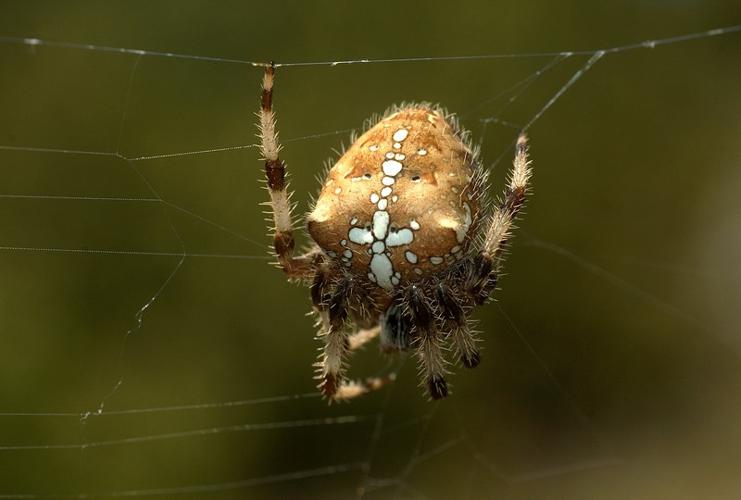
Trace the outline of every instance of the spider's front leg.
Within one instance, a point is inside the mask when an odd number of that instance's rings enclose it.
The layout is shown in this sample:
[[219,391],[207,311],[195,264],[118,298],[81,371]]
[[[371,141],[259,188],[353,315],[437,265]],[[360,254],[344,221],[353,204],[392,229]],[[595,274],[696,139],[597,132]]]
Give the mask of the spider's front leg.
[[494,272],[498,271],[504,256],[503,251],[510,236],[514,221],[524,204],[529,187],[528,183],[532,173],[527,148],[527,137],[522,133],[517,139],[515,157],[507,188],[503,197],[497,205],[493,214],[485,237],[482,256],[491,259]]
[[505,193],[496,206],[487,226],[483,247],[480,252],[466,262],[461,277],[463,293],[466,299],[462,300],[449,287],[439,286],[436,295],[438,306],[443,313],[443,319],[452,332],[453,342],[463,364],[468,368],[473,368],[479,364],[480,358],[479,352],[475,345],[477,340],[471,331],[468,317],[473,306],[485,304],[497,285],[497,276],[504,258],[504,251],[516,218],[525,201],[528,192],[531,169],[527,148],[527,137],[522,134],[518,137],[513,167]]
[[522,133],[517,140],[514,161],[508,184],[503,197],[497,204],[490,218],[483,245],[479,254],[472,258],[466,267],[466,274],[464,280],[464,288],[470,298],[478,305],[485,303],[496,286],[497,275],[504,259],[504,251],[516,218],[525,201],[529,186],[529,180],[532,173],[527,148],[527,137]]
[[274,223],[273,229],[274,249],[279,264],[289,278],[309,280],[312,274],[317,256],[317,252],[312,252],[299,256],[294,256],[295,244],[291,214],[292,209],[286,176],[286,165],[279,157],[280,145],[276,128],[275,114],[272,107],[273,97],[274,68],[272,64],[265,69],[262,85],[262,91],[259,128],[260,132],[260,149],[265,162],[265,174],[270,197],[269,205],[271,209]]

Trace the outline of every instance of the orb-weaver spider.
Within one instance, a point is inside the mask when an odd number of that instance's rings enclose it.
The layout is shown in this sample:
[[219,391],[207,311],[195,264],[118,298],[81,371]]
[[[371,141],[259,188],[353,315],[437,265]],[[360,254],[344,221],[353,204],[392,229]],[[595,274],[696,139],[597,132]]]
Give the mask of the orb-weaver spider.
[[531,172],[525,135],[518,137],[512,171],[503,197],[493,204],[488,197],[488,172],[480,163],[478,151],[454,116],[437,106],[426,103],[396,105],[368,124],[327,173],[318,198],[306,221],[313,246],[305,253],[295,256],[290,197],[287,189],[285,164],[279,157],[279,145],[272,102],[275,66],[269,65],[264,72],[259,128],[274,225],[273,229],[275,257],[288,278],[309,285],[323,345],[317,366],[320,392],[329,399],[349,399],[382,386],[388,377],[355,382],[344,380],[345,355],[378,335],[384,351],[413,351],[418,359],[423,383],[434,400],[448,395],[443,344],[451,343],[463,365],[471,369],[479,364],[480,357],[470,319],[474,307],[486,303],[494,289],[514,220],[525,201]]

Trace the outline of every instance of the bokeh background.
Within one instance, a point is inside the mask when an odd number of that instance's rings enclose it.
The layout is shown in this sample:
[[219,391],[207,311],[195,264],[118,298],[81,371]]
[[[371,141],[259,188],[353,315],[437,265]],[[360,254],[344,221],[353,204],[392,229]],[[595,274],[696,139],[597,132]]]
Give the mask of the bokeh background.
[[[0,495],[159,494],[159,498],[355,498],[361,488],[365,498],[629,499],[739,498],[741,494],[741,266],[741,33],[724,36],[606,56],[558,100],[531,128],[534,189],[495,302],[477,313],[485,342],[482,366],[473,371],[455,370],[452,397],[433,405],[418,390],[413,360],[383,359],[374,344],[353,358],[354,377],[399,368],[395,386],[353,402],[329,407],[315,396],[311,365],[317,352],[307,290],[287,284],[267,262],[259,155],[253,148],[126,162],[116,157],[12,150],[16,146],[115,153],[137,157],[253,144],[260,70],[249,65],[0,43],[0,352]],[[183,0],[176,2],[0,1],[0,35],[262,61],[297,62],[595,49],[741,23],[741,8],[734,1],[547,2],[226,2]],[[489,163],[505,155],[494,169],[495,186],[502,186],[515,128],[480,120],[493,116],[520,125],[528,121],[586,60],[576,56],[556,64],[499,114],[507,99],[490,99],[550,61],[549,57],[503,59],[284,68],[278,74],[276,105],[299,213],[305,211],[323,162],[348,134],[292,139],[355,128],[368,116],[402,100],[431,100],[462,114]],[[106,415],[107,411],[263,399],[262,403],[176,411]],[[17,247],[164,253],[157,255],[11,250]],[[177,433],[246,424],[259,426],[186,436]],[[108,441],[165,434],[171,438],[112,444]],[[350,416],[350,422],[317,425],[316,419]],[[140,199],[127,201],[45,198],[49,196]],[[98,409],[104,401],[104,414],[81,419],[75,414]],[[28,412],[70,415],[8,415]]]

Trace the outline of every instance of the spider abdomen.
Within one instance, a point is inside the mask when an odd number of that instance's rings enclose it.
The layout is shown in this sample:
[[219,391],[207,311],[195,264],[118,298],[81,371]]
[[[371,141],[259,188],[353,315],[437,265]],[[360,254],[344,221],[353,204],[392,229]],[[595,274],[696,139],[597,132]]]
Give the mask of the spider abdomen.
[[464,132],[460,131],[455,120],[435,106],[421,104],[401,107],[379,121],[356,140],[329,171],[315,206],[308,218],[308,229],[315,242],[332,258],[355,274],[364,277],[389,292],[404,281],[411,281],[437,272],[464,255],[480,217],[480,198],[481,170]]

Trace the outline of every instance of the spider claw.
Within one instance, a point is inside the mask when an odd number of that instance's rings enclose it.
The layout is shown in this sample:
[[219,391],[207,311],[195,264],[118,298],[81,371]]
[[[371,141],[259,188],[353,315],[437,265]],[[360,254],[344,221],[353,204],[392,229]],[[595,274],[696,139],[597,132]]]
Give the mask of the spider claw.
[[319,386],[320,391],[323,397],[329,398],[333,398],[337,392],[340,383],[338,379],[334,374],[329,373],[324,375],[323,379]]
[[447,384],[445,380],[442,376],[432,376],[428,381],[428,390],[431,397],[435,400],[439,400],[447,397],[448,393],[448,388]]
[[465,354],[461,356],[461,360],[465,367],[469,369],[472,369],[476,367],[480,364],[480,355],[478,351],[473,351],[473,352]]

